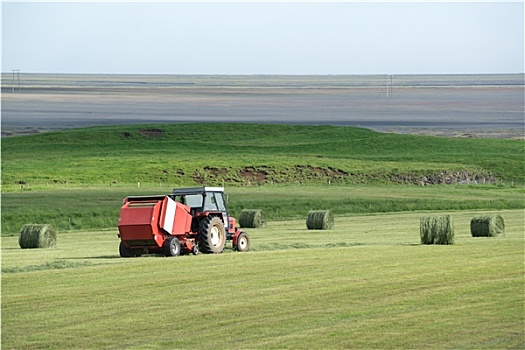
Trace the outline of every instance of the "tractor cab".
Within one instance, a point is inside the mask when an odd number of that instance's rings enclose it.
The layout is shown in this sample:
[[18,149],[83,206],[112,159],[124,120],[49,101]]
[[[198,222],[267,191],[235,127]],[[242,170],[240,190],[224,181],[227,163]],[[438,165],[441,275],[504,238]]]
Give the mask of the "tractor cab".
[[224,194],[224,188],[220,187],[199,187],[197,188],[184,188],[174,189],[172,193],[172,199],[190,207],[192,216],[196,218],[217,214],[219,215],[224,223],[225,230],[228,232],[229,217]]

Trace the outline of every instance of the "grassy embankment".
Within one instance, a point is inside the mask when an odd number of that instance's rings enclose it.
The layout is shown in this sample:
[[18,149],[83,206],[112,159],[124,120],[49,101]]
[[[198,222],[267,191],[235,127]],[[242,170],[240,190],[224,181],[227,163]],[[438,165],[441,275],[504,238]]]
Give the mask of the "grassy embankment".
[[[16,234],[24,223],[50,223],[59,230],[115,228],[121,201],[126,195],[135,194],[167,193],[174,187],[201,184],[226,186],[231,194],[230,208],[235,216],[242,208],[262,208],[271,220],[302,217],[309,209],[332,209],[335,215],[418,210],[446,210],[523,208],[524,155],[523,140],[441,138],[435,137],[387,134],[349,127],[227,124],[177,124],[173,125],[129,126],[89,128],[2,139],[2,234]],[[480,183],[496,179],[496,183],[489,185],[471,185],[459,184],[420,187],[416,185],[424,177],[433,182],[464,181],[466,176]],[[160,132],[147,133],[140,130],[156,130]]]
[[[490,174],[508,182],[525,180],[523,169],[523,140],[441,138],[422,136],[379,133],[370,130],[347,127],[233,124],[176,124],[164,125],[87,128],[4,139],[2,143],[2,183],[4,191],[16,189],[21,184],[39,187],[55,184],[82,185],[154,183],[184,184],[202,180],[209,184],[225,182],[229,184],[243,184],[263,181],[267,183],[316,183],[328,181],[343,183],[385,183],[410,181],[412,175],[438,176],[444,171],[446,176],[458,171],[487,178]],[[146,135],[139,130],[157,130],[161,132]]]

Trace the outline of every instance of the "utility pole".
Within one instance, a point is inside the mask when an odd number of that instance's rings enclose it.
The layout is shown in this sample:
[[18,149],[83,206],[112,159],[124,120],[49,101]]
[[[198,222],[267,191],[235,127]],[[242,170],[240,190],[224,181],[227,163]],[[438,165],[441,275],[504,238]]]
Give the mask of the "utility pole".
[[17,79],[18,91],[20,91],[20,79],[19,75],[20,70],[18,69],[12,69],[12,92],[15,92],[15,75]]
[[386,92],[386,96],[387,98],[391,98],[393,93],[392,94],[393,84],[393,75],[388,75],[387,73],[387,81]]
[[390,81],[390,94],[392,98],[393,96],[393,74],[389,77],[391,78]]

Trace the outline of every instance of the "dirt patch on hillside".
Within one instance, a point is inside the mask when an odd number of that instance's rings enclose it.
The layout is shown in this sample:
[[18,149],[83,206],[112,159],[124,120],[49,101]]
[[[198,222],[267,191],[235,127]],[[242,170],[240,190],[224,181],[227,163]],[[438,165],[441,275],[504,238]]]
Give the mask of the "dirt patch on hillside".
[[148,137],[155,138],[161,137],[163,135],[163,131],[159,129],[143,129],[139,130],[140,135],[141,134]]
[[252,185],[288,183],[300,184],[305,183],[342,183],[346,184],[373,183],[408,184],[421,186],[445,184],[484,184],[497,182],[496,177],[488,172],[481,171],[477,172],[467,171],[450,171],[446,170],[433,172],[421,173],[352,173],[332,167],[316,167],[308,165],[297,165],[292,167],[278,168],[263,165],[261,166],[248,166],[237,169],[224,167],[220,168],[207,166],[200,170],[195,170],[191,176],[195,183],[205,185],[223,185],[229,183],[242,184],[248,186]]
[[393,128],[381,130],[379,131],[402,134],[423,135],[430,136],[447,137],[470,138],[487,138],[510,139],[522,140],[525,139],[524,132],[525,134],[524,128],[505,129],[492,129],[478,130],[462,129],[458,130],[451,128],[447,129],[443,128],[442,129],[436,128],[405,128],[399,127],[397,128]]
[[242,178],[255,183],[264,183],[268,181],[269,176],[276,173],[271,167],[263,166],[261,167],[245,167],[237,171],[240,176]]
[[496,177],[490,173],[486,172],[478,172],[476,173],[468,171],[440,171],[440,172],[420,174],[392,174],[387,177],[389,183],[400,184],[411,184],[424,186],[429,185],[452,184],[492,184],[497,182]]

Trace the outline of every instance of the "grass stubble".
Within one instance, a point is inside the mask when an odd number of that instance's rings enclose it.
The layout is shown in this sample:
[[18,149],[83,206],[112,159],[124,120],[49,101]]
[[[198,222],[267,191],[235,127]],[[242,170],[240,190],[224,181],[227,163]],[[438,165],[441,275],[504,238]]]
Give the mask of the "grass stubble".
[[524,347],[523,282],[523,210],[503,211],[506,221],[506,237],[472,238],[469,231],[469,221],[475,212],[454,212],[456,237],[454,246],[419,245],[419,213],[382,214],[358,217],[338,217],[338,224],[333,230],[314,235],[304,227],[304,220],[269,222],[267,227],[249,231],[254,249],[247,253],[226,252],[219,255],[184,256],[176,258],[150,256],[134,259],[118,259],[116,231],[76,232],[59,233],[61,244],[57,248],[36,251],[20,250],[15,237],[2,237],[2,346],[7,349],[66,348],[251,348],[518,348]]

